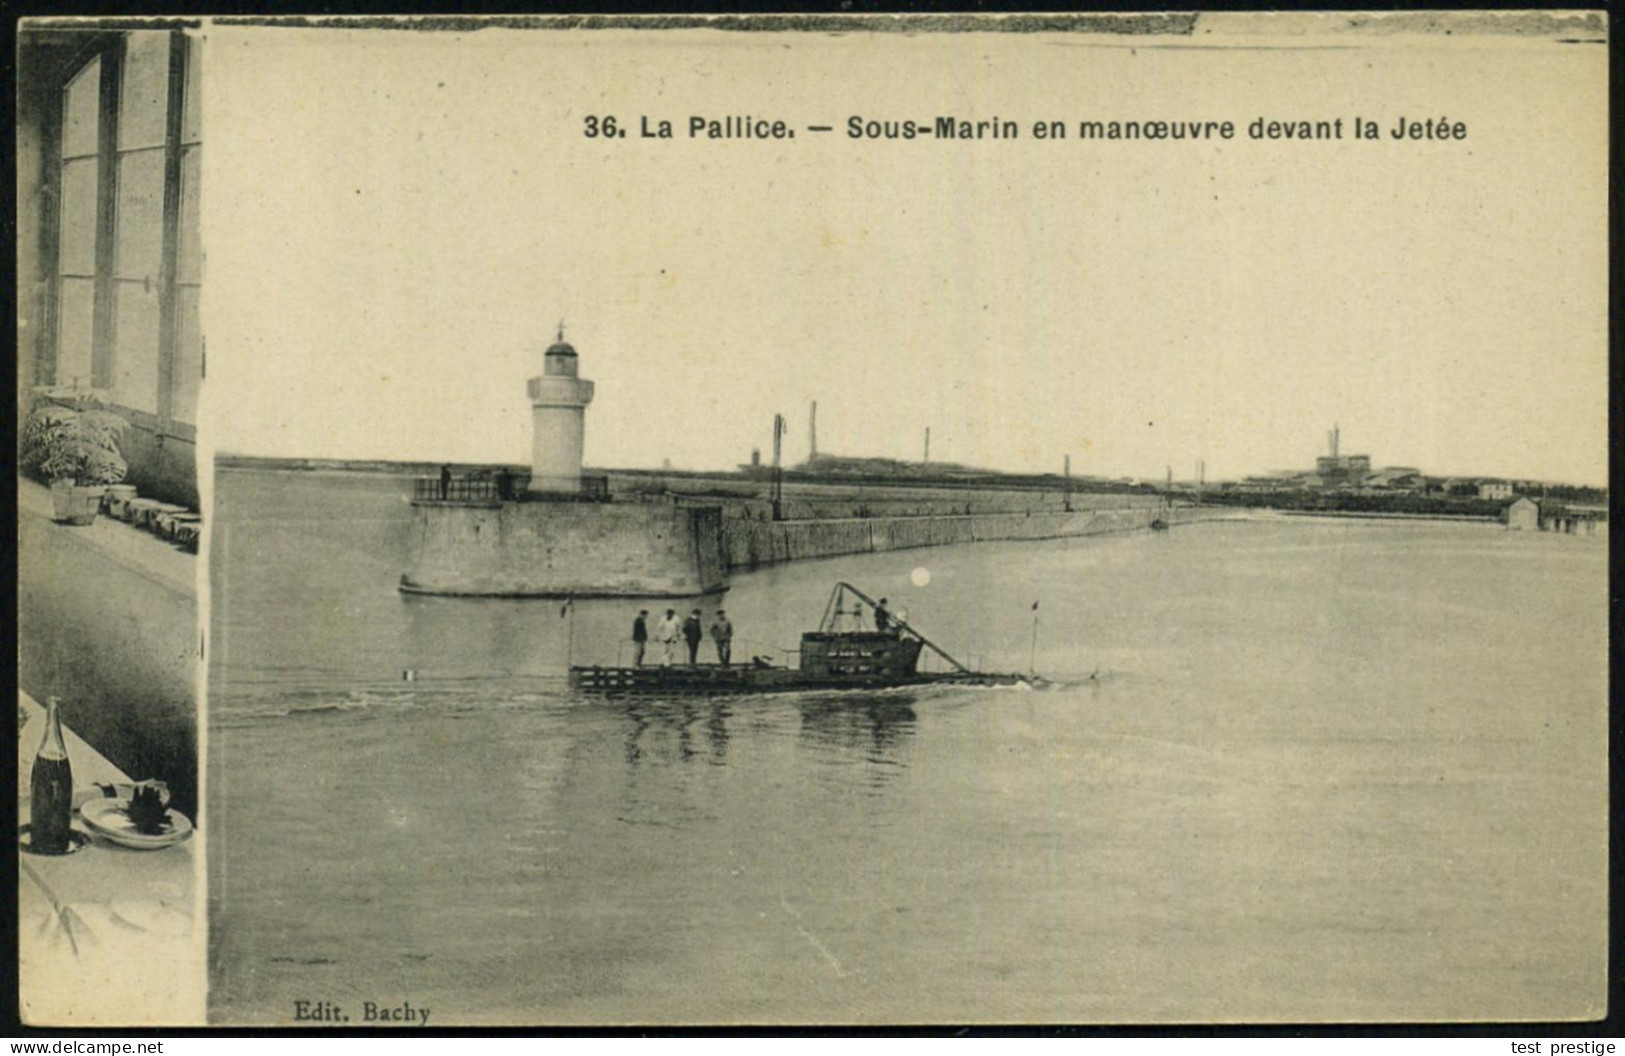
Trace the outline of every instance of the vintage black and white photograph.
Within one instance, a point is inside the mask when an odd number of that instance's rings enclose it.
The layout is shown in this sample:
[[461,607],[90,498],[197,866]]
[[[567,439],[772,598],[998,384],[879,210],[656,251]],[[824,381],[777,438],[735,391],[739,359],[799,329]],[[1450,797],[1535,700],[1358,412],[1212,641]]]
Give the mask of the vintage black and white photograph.
[[[88,527],[52,519],[57,458],[23,479],[24,593],[24,691],[63,697],[64,717],[138,793],[161,777],[194,839],[116,857],[97,834],[81,861],[131,890],[135,868],[199,854],[196,998],[215,1026],[1373,1023],[1597,1019],[1607,1011],[1607,19],[1597,11],[1271,15],[208,20],[171,29],[41,28],[32,103],[36,197],[28,419],[44,438],[116,418],[117,482],[96,453],[79,458],[102,511]],[[131,677],[170,661],[202,682],[203,792],[119,741],[138,729],[167,744],[167,706],[58,669]],[[200,581],[186,618],[155,611],[143,579],[81,567],[93,545]],[[49,875],[48,910],[73,909],[73,857]]]
[[198,214],[202,141],[200,38],[175,29],[67,24],[21,31],[16,54],[18,477],[17,483],[19,740],[18,1004],[23,1020],[38,1024],[197,1023],[205,1013],[201,863],[195,832],[199,816],[200,540],[203,531],[196,445],[196,407],[203,374],[199,305],[202,255]]

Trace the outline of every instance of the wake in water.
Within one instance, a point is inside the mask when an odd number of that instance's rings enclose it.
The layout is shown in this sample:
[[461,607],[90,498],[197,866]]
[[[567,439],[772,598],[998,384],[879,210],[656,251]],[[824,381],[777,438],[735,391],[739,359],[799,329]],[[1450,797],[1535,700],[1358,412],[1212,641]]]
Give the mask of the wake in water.
[[448,679],[438,682],[419,682],[406,689],[395,683],[357,685],[342,693],[329,689],[271,689],[261,692],[236,691],[219,695],[210,705],[211,725],[251,723],[266,720],[342,715],[378,715],[428,709],[455,712],[514,709],[559,704],[569,699],[564,678],[526,678],[510,679]]
[[[429,709],[457,713],[568,706],[573,709],[599,704],[600,699],[571,692],[564,677],[514,676],[503,678],[483,677],[420,678],[409,683],[383,682],[356,685],[341,694],[329,689],[299,689],[272,682],[251,689],[240,684],[232,691],[219,694],[210,706],[211,724],[223,727],[292,719],[381,716]],[[976,695],[1066,691],[1102,688],[1125,680],[1119,671],[1096,669],[1088,673],[1049,678],[1040,676],[1006,685],[915,684],[878,688],[838,688],[787,693],[738,694],[727,697],[732,705],[742,707],[807,704],[859,708],[875,704],[905,705],[936,700],[972,698]],[[645,697],[644,704],[696,703],[692,697]]]

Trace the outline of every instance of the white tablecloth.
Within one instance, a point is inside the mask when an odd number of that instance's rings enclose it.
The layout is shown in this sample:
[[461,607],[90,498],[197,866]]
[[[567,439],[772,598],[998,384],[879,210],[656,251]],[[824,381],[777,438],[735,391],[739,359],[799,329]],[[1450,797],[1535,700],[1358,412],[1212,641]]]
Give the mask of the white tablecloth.
[[[128,850],[95,835],[89,847],[68,856],[52,857],[20,853],[19,900],[19,988],[23,1020],[40,1025],[166,1025],[204,1022],[206,973],[195,835],[184,843],[157,851]],[[21,693],[19,752],[19,825],[28,822],[31,766],[45,731],[45,708]],[[76,789],[99,783],[119,783],[131,780],[69,729],[64,731]],[[76,812],[73,827],[91,833]]]

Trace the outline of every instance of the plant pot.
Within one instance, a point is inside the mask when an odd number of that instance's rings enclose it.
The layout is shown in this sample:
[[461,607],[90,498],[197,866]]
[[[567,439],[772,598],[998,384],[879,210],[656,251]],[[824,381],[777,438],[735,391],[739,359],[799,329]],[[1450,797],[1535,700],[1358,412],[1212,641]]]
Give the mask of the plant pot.
[[201,520],[194,522],[188,522],[177,525],[175,537],[175,541],[185,550],[192,553],[198,553],[202,528]]
[[158,535],[164,535],[163,518],[186,512],[186,507],[152,500],[137,500],[133,505],[136,510],[132,523],[138,527]]
[[163,537],[172,541],[179,541],[181,528],[187,524],[195,524],[201,522],[201,515],[189,511],[176,513],[159,515],[158,519],[159,527],[159,532]]
[[53,482],[51,487],[55,517],[57,521],[80,526],[94,523],[106,486],[78,486],[69,481],[59,480]]
[[94,522],[101,508],[106,491],[106,485],[94,485],[90,486],[74,486],[74,513],[68,523],[83,526]]
[[67,479],[57,479],[50,482],[50,489],[53,501],[54,520],[66,523],[73,511],[73,495],[74,485],[72,481]]
[[111,516],[117,517],[119,513],[138,494],[135,485],[118,484],[108,486],[103,501],[103,512]]

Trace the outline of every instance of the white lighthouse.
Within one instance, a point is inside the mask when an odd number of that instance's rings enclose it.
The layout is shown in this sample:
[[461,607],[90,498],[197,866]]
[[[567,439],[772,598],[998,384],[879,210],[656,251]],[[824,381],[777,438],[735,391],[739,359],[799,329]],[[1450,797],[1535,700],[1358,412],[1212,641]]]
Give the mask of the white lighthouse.
[[533,408],[532,476],[528,490],[533,493],[579,495],[583,452],[585,407],[594,399],[593,382],[578,377],[578,356],[573,347],[565,342],[561,322],[557,341],[545,351],[543,375],[528,379],[527,389]]

